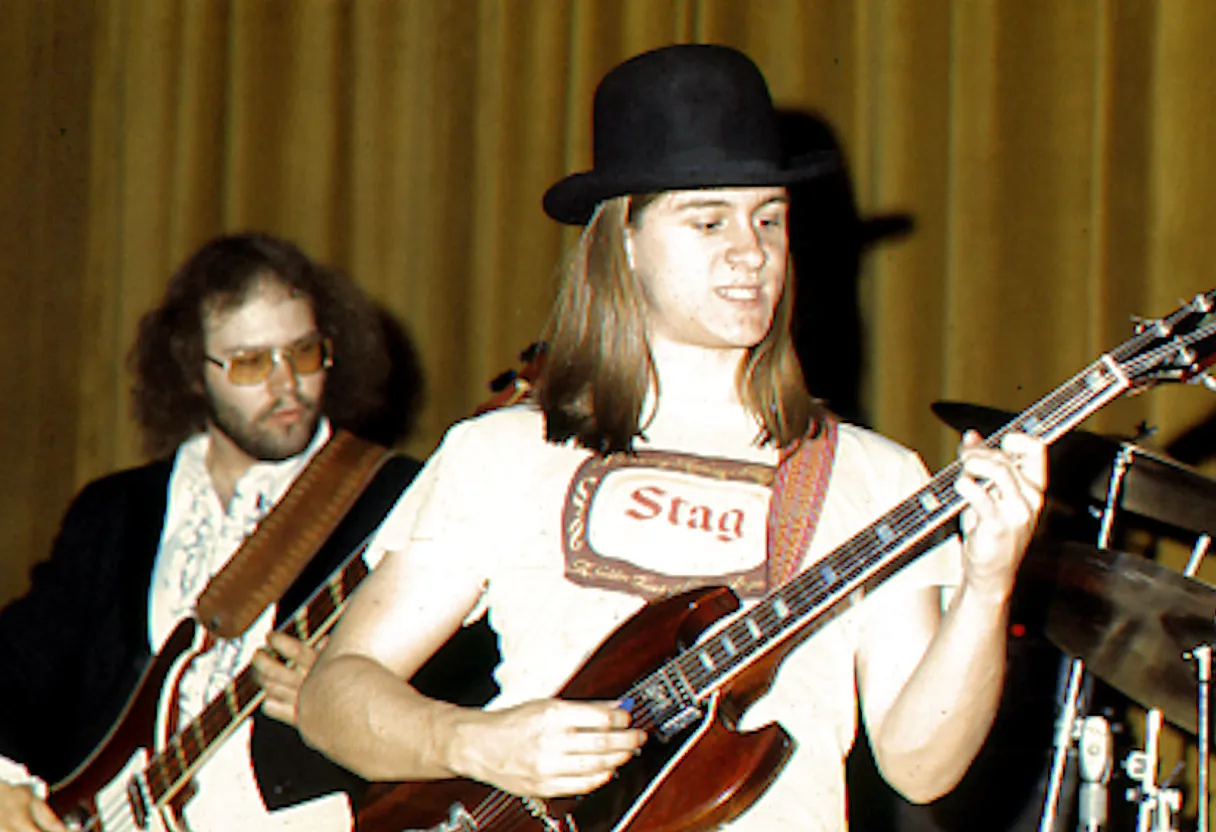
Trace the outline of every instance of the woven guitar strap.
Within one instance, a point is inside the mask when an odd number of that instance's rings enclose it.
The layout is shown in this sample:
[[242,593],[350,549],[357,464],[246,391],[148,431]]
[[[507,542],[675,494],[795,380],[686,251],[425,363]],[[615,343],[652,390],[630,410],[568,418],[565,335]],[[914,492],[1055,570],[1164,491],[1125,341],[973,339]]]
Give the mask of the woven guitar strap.
[[341,522],[393,451],[338,428],[296,480],[282,499],[275,505],[219,572],[213,576],[196,604],[196,617],[213,633],[223,638],[235,638],[244,632],[271,603],[277,602]]
[[802,438],[783,453],[774,476],[767,527],[768,585],[771,589],[782,585],[798,573],[808,550],[821,513],[834,462],[838,435],[836,419],[825,415],[819,436]]

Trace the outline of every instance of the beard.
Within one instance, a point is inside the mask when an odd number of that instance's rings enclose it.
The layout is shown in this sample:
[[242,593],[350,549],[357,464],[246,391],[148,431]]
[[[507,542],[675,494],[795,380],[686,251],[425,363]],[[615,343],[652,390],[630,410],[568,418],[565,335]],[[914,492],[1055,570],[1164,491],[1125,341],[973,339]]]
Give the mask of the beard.
[[[278,400],[252,420],[247,419],[237,408],[208,396],[208,406],[211,423],[246,455],[260,461],[282,461],[298,454],[307,448],[316,432],[320,417],[319,405],[316,400],[297,395],[293,400]],[[274,425],[269,422],[271,415],[280,409],[288,406],[300,408],[302,417],[292,424]]]

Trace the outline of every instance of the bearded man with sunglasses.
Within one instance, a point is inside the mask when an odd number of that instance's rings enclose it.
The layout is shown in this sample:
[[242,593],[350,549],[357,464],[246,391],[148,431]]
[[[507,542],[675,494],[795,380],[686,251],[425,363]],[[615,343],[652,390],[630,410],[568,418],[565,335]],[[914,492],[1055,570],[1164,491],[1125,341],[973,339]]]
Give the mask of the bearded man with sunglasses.
[[[31,591],[0,611],[0,825],[2,832],[67,829],[44,799],[47,785],[68,778],[107,737],[138,685],[141,674],[181,621],[193,617],[199,594],[341,427],[356,430],[382,412],[391,363],[378,313],[353,282],[314,262],[290,242],[266,235],[251,234],[216,238],[192,255],[171,280],[161,305],[143,317],[132,353],[134,409],[154,462],[93,481],[76,497],[63,522],[50,559],[34,569]],[[273,630],[343,563],[378,523],[418,469],[417,461],[396,455],[383,464],[353,508],[284,594],[236,638],[214,638],[161,695],[182,726],[220,696],[235,675],[251,665],[268,697],[260,710],[238,726],[194,775],[183,818],[193,832],[350,829],[353,801],[365,784],[303,745],[294,727],[296,693],[316,654],[307,643]],[[104,828],[125,828],[120,809],[99,809]]]

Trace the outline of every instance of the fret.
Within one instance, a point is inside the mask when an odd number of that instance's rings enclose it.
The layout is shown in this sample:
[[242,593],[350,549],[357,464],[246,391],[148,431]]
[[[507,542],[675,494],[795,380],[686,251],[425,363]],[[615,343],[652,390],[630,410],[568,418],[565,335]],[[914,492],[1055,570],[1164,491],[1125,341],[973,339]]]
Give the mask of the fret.
[[174,737],[169,742],[174,758],[179,767],[179,776],[189,769],[191,761],[186,754],[179,737]]
[[166,769],[166,761],[159,755],[152,758],[152,761],[145,770],[144,777],[148,792],[154,802],[158,800],[159,796],[167,792],[173,779]]
[[180,739],[175,737],[167,743],[166,748],[161,752],[162,770],[162,778],[167,782],[177,779],[181,776],[182,766],[178,746]]
[[886,523],[881,523],[874,528],[874,534],[884,546],[890,544],[895,538],[895,533]]
[[195,736],[200,751],[205,750],[210,743],[214,738],[208,736],[201,719],[196,719],[190,727]]
[[294,616],[292,616],[291,622],[295,631],[296,637],[302,641],[308,641],[309,633],[308,609],[298,611]]
[[761,640],[763,635],[762,630],[752,617],[748,616],[744,620],[745,625],[747,630],[747,634],[757,641]]
[[230,712],[234,717],[241,711],[241,705],[237,696],[237,692],[232,684],[230,684],[224,688],[223,699],[227,704]]
[[250,706],[254,704],[262,694],[262,689],[249,671],[243,671],[233,683],[241,716],[250,710]]
[[329,594],[335,609],[339,609],[344,599],[343,587],[340,576],[335,580],[331,580],[326,584],[329,590]]

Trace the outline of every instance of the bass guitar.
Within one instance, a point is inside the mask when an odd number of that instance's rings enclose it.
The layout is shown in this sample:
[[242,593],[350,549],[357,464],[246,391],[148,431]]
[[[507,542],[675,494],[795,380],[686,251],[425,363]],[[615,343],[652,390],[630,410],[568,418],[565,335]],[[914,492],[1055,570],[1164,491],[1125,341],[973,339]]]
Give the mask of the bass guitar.
[[[825,614],[859,588],[872,587],[927,547],[965,507],[954,486],[962,466],[957,460],[937,473],[928,483],[822,559],[746,609],[731,590],[719,587],[698,589],[650,603],[610,635],[557,694],[565,699],[616,701],[648,735],[640,754],[617,771],[611,782],[584,796],[543,800],[518,796],[464,779],[402,783],[378,796],[358,817],[359,832],[626,832],[694,832],[716,828],[742,814],[774,780],[792,751],[792,740],[777,722],[746,733],[734,730],[739,716],[770,687],[776,668],[796,643],[814,633],[827,619]],[[1051,443],[1112,400],[1162,381],[1199,381],[1216,388],[1204,371],[1216,358],[1216,289],[1211,289],[1162,319],[1138,323],[1134,336],[1100,358],[984,440],[994,448],[1011,432],[1023,432]]]
[[[162,693],[176,690],[178,680],[191,661],[210,647],[210,635],[191,618],[179,623],[156,658],[143,673],[138,686],[115,725],[90,756],[51,790],[48,802],[70,829],[109,832],[116,830],[179,830],[181,809],[192,793],[189,787],[194,774],[266,698],[251,666],[247,666],[191,722],[175,731],[170,715],[176,712],[176,698]],[[366,542],[278,629],[312,646],[334,626],[354,589],[369,572],[362,556]]]

